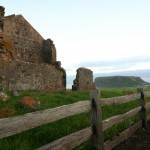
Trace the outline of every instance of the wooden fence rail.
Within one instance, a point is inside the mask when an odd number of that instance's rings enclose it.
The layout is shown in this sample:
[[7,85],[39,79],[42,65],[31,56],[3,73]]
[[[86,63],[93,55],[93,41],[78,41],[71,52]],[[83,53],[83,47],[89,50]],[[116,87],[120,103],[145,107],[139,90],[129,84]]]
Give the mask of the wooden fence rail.
[[[140,94],[131,94],[133,95],[128,95],[116,97],[108,98],[103,98],[99,101],[101,101],[101,106],[104,106],[114,104],[121,104],[133,101],[140,98]],[[150,91],[149,94],[150,96]]]
[[64,118],[78,114],[85,112],[87,112],[90,110],[90,106],[89,101],[83,101],[72,104],[66,105],[51,109],[29,113],[20,116],[12,117],[8,118],[0,119],[0,138],[2,138],[26,131],[26,130],[34,128],[44,124],[53,122]]
[[123,114],[114,116],[103,121],[103,131],[113,126],[114,125],[116,125],[127,119],[128,119],[138,114],[140,110],[140,107],[136,107],[138,108],[135,108]]
[[[25,115],[13,117],[8,118],[0,119],[0,138],[8,137],[13,135],[39,126],[44,124],[53,122],[67,117],[86,112],[89,112],[91,108],[91,104],[89,100],[85,101],[82,101],[75,103],[67,105],[62,106],[55,108],[39,111],[25,114]],[[91,128],[89,127],[79,131],[66,136],[59,139],[55,141],[40,148],[39,147],[40,150],[45,149],[61,150],[63,146],[63,150],[71,149],[75,147],[89,139],[92,134]],[[103,121],[102,122],[102,129],[103,131],[113,126],[114,125],[119,123],[126,119],[130,118],[135,115],[138,114],[141,108],[139,107],[138,107],[131,110],[130,111],[120,115],[114,116]],[[130,95],[124,96],[110,98],[106,98],[99,100],[101,104],[99,105],[104,106],[114,104],[120,104],[132,101],[137,99],[141,99],[140,94],[134,94]],[[145,92],[145,97],[150,97],[150,92]],[[150,107],[150,103],[146,103],[146,108]],[[104,146],[104,150],[107,146],[105,141]],[[147,119],[150,119],[150,116],[148,116]],[[138,126],[139,127],[140,122],[136,127]]]
[[119,134],[119,136],[115,137],[111,140],[106,141],[104,144],[104,150],[110,150],[122,142],[126,140],[131,136],[133,135],[136,130],[142,126],[142,121],[140,121],[136,123],[135,124]]

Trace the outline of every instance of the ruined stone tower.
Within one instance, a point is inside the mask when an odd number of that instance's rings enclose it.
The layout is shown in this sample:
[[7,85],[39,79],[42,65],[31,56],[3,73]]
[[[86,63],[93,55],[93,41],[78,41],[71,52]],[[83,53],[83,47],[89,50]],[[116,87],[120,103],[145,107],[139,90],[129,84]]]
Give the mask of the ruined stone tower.
[[46,63],[55,64],[56,62],[56,50],[55,45],[54,45],[52,40],[50,39],[46,39],[48,40],[44,40],[43,45],[43,56],[44,60]]
[[72,90],[88,90],[95,89],[95,86],[93,82],[93,73],[90,69],[84,68],[78,68],[77,71],[76,77],[73,82]]
[[53,41],[49,39],[45,40],[31,25],[22,15],[16,15],[4,16],[4,7],[1,6],[0,9],[0,89],[13,90],[25,90],[29,89],[48,90],[46,91],[53,90],[62,90],[66,88],[66,74],[65,70],[61,66],[60,61],[57,61],[56,54],[56,49]]

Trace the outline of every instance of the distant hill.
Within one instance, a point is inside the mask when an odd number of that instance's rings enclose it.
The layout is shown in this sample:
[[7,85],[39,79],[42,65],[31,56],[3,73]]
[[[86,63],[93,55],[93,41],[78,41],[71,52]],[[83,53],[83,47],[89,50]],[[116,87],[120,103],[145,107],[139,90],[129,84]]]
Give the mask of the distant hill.
[[150,69],[146,70],[141,70],[127,71],[114,72],[106,73],[94,73],[94,77],[96,78],[97,77],[103,76],[101,77],[110,76],[138,76],[142,78],[143,80],[144,78],[144,81],[150,82],[150,75],[149,77],[150,73]]
[[112,88],[127,87],[134,87],[148,85],[150,86],[150,83],[146,82],[141,78],[136,76],[110,76],[106,77],[96,77],[95,82],[96,87],[107,88]]

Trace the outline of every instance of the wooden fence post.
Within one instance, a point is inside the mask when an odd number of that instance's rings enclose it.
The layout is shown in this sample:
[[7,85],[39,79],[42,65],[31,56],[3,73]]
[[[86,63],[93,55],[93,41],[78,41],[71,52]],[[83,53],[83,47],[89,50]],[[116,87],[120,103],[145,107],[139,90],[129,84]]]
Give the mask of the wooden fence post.
[[104,150],[104,141],[103,137],[102,122],[102,113],[100,103],[100,96],[98,90],[94,90],[96,91],[91,91],[90,95],[91,97],[91,114],[92,126],[91,124],[92,130],[92,137],[94,141],[94,143],[95,143],[98,150]]
[[142,127],[142,128],[146,129],[146,112],[145,103],[144,92],[143,88],[141,88],[139,89],[140,93],[140,100],[141,110],[140,114],[141,113]]

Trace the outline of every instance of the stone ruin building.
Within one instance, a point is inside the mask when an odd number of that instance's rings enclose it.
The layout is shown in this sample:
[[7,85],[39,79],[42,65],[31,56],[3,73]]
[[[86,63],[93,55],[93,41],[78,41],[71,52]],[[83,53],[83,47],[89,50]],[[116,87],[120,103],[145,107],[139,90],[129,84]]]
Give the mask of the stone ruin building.
[[95,89],[95,86],[93,82],[93,73],[90,69],[84,68],[80,68],[76,70],[78,71],[77,72],[75,80],[73,81],[72,90],[90,90]]
[[53,41],[49,39],[45,40],[28,22],[22,15],[16,15],[4,16],[5,7],[0,6],[0,89],[12,91],[15,90],[26,90],[30,89],[47,90],[47,91],[52,90],[62,90],[66,88],[66,74],[65,70],[61,67],[61,63],[56,59],[56,49]]

